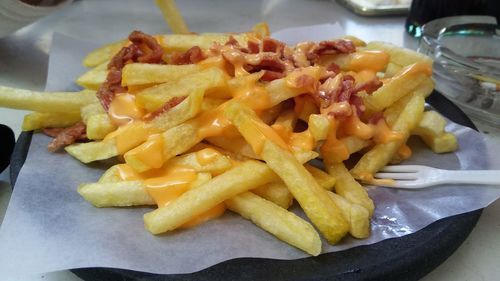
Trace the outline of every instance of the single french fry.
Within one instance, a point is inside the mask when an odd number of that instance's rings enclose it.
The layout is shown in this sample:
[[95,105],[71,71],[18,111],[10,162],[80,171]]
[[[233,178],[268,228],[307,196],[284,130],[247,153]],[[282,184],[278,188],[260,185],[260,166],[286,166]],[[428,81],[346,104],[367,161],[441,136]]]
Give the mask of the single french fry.
[[129,44],[129,40],[123,40],[113,43],[107,44],[90,52],[83,60],[83,65],[86,67],[95,67],[108,61],[117,53],[119,52],[121,48]]
[[444,134],[438,136],[424,135],[420,136],[422,140],[426,143],[429,148],[431,148],[433,152],[438,153],[446,153],[456,151],[458,148],[458,142],[456,136],[450,133],[442,133]]
[[100,178],[99,177],[98,183],[111,183],[123,181],[122,177],[120,175],[119,166],[125,164],[116,164],[118,165],[114,165],[107,169]]
[[95,183],[83,184],[78,187],[78,193],[88,201],[97,207],[122,207],[145,205],[154,205],[155,203],[153,199],[149,195],[143,182],[141,181],[120,181],[122,182],[102,183]]
[[81,116],[81,120],[86,124],[89,117],[96,114],[101,114],[106,113],[104,109],[100,103],[96,102],[81,107],[80,112]]
[[73,144],[65,147],[65,151],[69,154],[83,163],[89,163],[95,161],[108,159],[119,155],[116,145],[114,141],[95,141],[97,142],[79,143]]
[[88,139],[93,140],[102,140],[108,134],[112,132],[118,128],[113,124],[106,113],[99,113],[101,114],[96,114],[89,116],[86,122],[86,135]]
[[259,162],[250,160],[244,162],[237,166],[214,178],[207,183],[194,189],[187,191],[178,198],[167,205],[144,215],[145,226],[152,234],[158,234],[172,230],[182,225],[194,217],[210,209],[216,205],[224,201],[250,189],[278,179],[276,175],[266,164]]
[[97,101],[94,91],[86,90],[79,92],[39,92],[0,86],[0,106],[5,107],[35,111],[40,112],[66,113],[69,112],[79,112],[81,107],[83,106]]
[[311,225],[293,213],[286,210],[273,203],[262,198],[250,192],[245,192],[225,201],[229,209],[250,220],[258,226],[277,237],[279,239],[308,253],[314,256],[320,255],[321,250],[321,241],[319,235]]
[[346,199],[339,195],[332,192],[327,192],[336,204],[341,209],[344,216],[348,221],[350,225],[349,229],[349,233],[354,237],[360,239],[369,237],[370,231],[370,215],[367,209],[359,205],[350,202]]
[[183,18],[176,5],[175,0],[155,0],[156,4],[159,8],[162,13],[165,20],[173,32],[179,34],[186,34],[190,32]]
[[447,122],[445,118],[435,111],[426,111],[417,125],[412,131],[412,134],[422,136],[426,135],[431,136],[437,136],[442,135],[445,131],[445,127]]
[[420,63],[411,65],[404,68],[381,87],[370,95],[366,96],[364,99],[364,103],[369,110],[373,112],[378,112],[383,110],[388,107],[401,98],[411,93],[420,86],[425,85],[429,87],[431,93],[433,86],[433,81],[429,78],[431,74],[431,69],[428,65]]
[[170,65],[156,64],[136,63],[132,63],[124,66],[122,70],[122,86],[130,86],[154,84],[164,83],[170,81],[175,81],[187,75],[192,74],[201,70],[200,66],[195,64],[185,65]]
[[288,209],[293,202],[293,196],[283,182],[277,182],[273,183],[269,183],[250,190],[254,193],[265,199],[270,201],[283,208]]
[[53,128],[68,127],[76,123],[81,120],[80,114],[78,112],[58,113],[37,112],[28,113],[24,118],[22,126],[22,131],[30,131],[39,129],[44,128]]
[[328,173],[336,178],[335,190],[336,194],[340,195],[346,199],[350,202],[361,206],[365,208],[369,212],[370,216],[372,215],[375,207],[373,202],[368,195],[366,191],[352,176],[346,168],[343,163],[334,163],[326,165],[326,169]]
[[156,132],[159,132],[167,130],[184,122],[194,117],[201,112],[204,94],[203,89],[195,89],[190,92],[188,97],[177,105],[167,111],[160,114],[150,121],[145,123],[146,128],[150,129]]
[[376,145],[369,151],[363,155],[359,161],[351,171],[354,177],[363,180],[369,181],[373,175],[375,173],[389,163],[393,156],[402,144],[406,143],[409,136],[410,132],[416,125],[419,121],[423,113],[425,101],[423,96],[415,93],[407,98],[397,102],[391,106],[403,108],[402,109],[401,113],[395,122],[392,130],[400,134],[403,138],[385,143],[380,143]]
[[409,49],[403,48],[390,43],[377,41],[373,41],[368,43],[364,48],[366,50],[381,50],[389,53],[390,57],[390,62],[398,65],[404,67],[412,64],[421,62],[432,66],[432,59],[427,56]]
[[400,72],[403,67],[394,63],[389,63],[384,73],[384,78],[390,78],[394,76],[399,72]]
[[328,132],[329,134],[331,124],[327,116],[318,114],[311,114],[309,117],[308,124],[308,128],[312,135],[315,141],[319,141],[324,140],[328,137]]
[[[207,49],[211,47],[214,43],[225,44],[229,40],[230,36],[229,34],[217,33],[202,33],[200,34],[174,34],[162,35],[156,36],[156,39],[166,52],[184,52],[193,47],[196,46],[200,47],[202,49]],[[238,41],[240,45],[245,46],[248,39],[248,35],[243,33],[244,34],[232,34],[233,38],[234,38]]]
[[106,61],[81,75],[75,82],[79,85],[87,89],[94,90],[98,90],[102,83],[106,82],[107,72],[108,74],[107,66],[109,62],[107,61]]
[[336,180],[333,176],[314,166],[310,164],[304,164],[304,166],[307,170],[315,179],[321,187],[327,190],[333,190],[334,186],[335,186]]

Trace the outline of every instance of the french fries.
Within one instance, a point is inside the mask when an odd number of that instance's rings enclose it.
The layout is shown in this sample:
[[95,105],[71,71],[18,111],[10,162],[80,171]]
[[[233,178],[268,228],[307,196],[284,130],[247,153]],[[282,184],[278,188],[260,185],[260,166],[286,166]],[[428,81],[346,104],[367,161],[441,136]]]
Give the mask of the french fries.
[[0,106],[5,107],[43,112],[62,113],[75,112],[79,112],[81,107],[93,102],[97,102],[94,91],[86,90],[76,93],[63,92],[57,93],[47,93],[11,88],[3,86],[0,86]]
[[311,225],[296,215],[250,192],[245,192],[230,199],[225,202],[229,209],[252,221],[263,229],[271,233],[280,239],[314,256],[320,255],[321,249],[321,241],[319,236]]
[[[348,233],[357,240],[370,236],[370,220],[376,206],[358,180],[374,182],[373,175],[390,161],[402,161],[412,153],[406,142],[411,134],[418,135],[434,152],[441,153],[457,149],[456,137],[444,130],[447,121],[435,112],[424,112],[424,100],[434,87],[430,77],[432,61],[423,55],[382,42],[364,42],[354,37],[316,43],[312,42],[289,46],[270,38],[267,24],[257,24],[251,32],[234,34],[211,33],[190,34],[173,1],[157,0],[158,5],[175,34],[151,36],[139,33],[145,41],[124,40],[106,45],[89,53],[82,63],[89,69],[75,81],[86,90],[75,93],[42,93],[0,86],[0,106],[33,110],[25,119],[22,130],[69,127],[69,133],[74,124],[86,125],[83,137],[89,141],[73,143],[64,148],[71,156],[84,163],[114,158],[119,163],[110,167],[97,182],[80,184],[77,193],[96,207],[158,206],[144,215],[145,228],[153,234],[167,233],[179,228],[191,227],[222,215],[227,208],[283,241],[314,256],[321,253],[321,239],[316,230],[331,244],[339,243]],[[343,162],[356,153],[362,157],[349,172]],[[293,202],[297,202],[308,217],[304,220],[290,211]],[[314,159],[323,160],[323,165],[311,164]]]

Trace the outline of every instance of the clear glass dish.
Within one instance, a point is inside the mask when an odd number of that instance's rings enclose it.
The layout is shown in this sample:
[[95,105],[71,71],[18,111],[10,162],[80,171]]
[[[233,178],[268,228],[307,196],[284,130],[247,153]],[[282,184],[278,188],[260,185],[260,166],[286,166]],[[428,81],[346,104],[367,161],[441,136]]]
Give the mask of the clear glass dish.
[[496,127],[500,126],[500,26],[495,24],[477,23],[469,23],[450,26],[441,29],[437,38],[423,37],[420,50],[434,58],[433,71],[433,77],[436,83],[436,89],[455,103],[471,116],[483,120]]

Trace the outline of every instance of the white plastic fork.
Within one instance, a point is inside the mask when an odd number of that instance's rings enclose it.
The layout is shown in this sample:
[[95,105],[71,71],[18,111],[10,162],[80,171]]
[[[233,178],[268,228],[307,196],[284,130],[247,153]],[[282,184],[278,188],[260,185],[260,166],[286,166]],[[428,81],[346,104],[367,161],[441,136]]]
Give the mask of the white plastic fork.
[[415,189],[444,184],[457,184],[461,183],[474,184],[496,185],[496,187],[500,188],[500,170],[446,170],[420,165],[393,165],[384,167],[380,172],[375,174],[375,179],[392,179],[394,181],[380,181],[380,184],[375,180],[374,185],[383,185],[398,188]]

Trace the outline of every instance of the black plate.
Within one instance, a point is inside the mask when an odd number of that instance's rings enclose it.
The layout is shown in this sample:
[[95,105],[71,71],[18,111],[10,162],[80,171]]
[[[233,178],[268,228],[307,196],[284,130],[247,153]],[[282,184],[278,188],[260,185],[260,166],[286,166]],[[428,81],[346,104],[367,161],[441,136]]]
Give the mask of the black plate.
[[[398,238],[388,239],[371,245],[355,247],[344,251],[323,254],[317,257],[311,257],[294,260],[278,260],[258,258],[240,258],[226,261],[197,272],[188,274],[161,275],[120,269],[106,268],[93,268],[73,269],[72,272],[84,280],[138,280],[142,281],[163,280],[337,280],[417,280],[424,276],[448,258],[461,244],[469,234],[476,224],[481,214],[482,210],[475,211],[442,219],[415,233]],[[459,124],[475,129],[474,125],[462,111],[439,93],[434,92],[427,100],[434,108],[450,119]],[[11,162],[11,181],[14,185],[20,169],[25,161],[31,140],[31,133],[22,133],[18,141]]]

